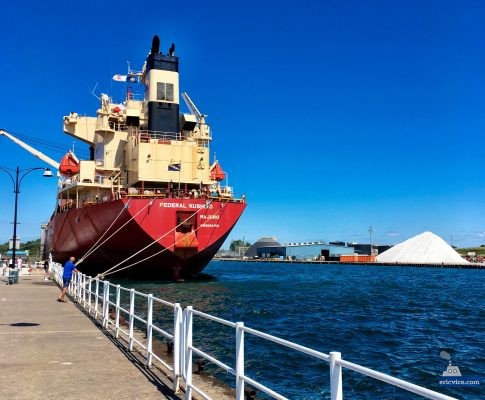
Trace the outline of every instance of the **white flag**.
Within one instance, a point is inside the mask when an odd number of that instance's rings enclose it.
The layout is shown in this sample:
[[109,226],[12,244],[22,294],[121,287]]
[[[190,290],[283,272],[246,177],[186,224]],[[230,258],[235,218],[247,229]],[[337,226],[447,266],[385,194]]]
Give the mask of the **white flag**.
[[115,75],[114,75],[112,79],[115,81],[124,82],[126,82],[127,78],[127,75],[123,75],[117,74]]

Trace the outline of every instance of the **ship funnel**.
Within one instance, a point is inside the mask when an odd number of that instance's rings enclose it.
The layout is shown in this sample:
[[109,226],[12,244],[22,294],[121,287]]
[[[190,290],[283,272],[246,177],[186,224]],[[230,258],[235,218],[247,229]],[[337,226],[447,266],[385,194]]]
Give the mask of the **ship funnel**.
[[152,40],[151,54],[158,54],[159,52],[160,44],[160,40],[158,36],[159,35],[155,35]]
[[179,102],[179,88],[178,57],[174,56],[175,44],[172,44],[168,54],[164,54],[159,51],[160,39],[156,34],[153,38],[151,51],[146,60],[145,69],[145,104],[147,116],[147,127],[149,131],[177,133],[180,133]]

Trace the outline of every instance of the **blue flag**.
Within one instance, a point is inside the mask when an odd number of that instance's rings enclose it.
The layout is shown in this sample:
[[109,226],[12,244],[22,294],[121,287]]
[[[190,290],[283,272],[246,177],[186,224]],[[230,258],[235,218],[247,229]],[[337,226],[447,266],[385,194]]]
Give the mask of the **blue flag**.
[[181,163],[170,163],[168,166],[168,171],[180,171],[181,169]]

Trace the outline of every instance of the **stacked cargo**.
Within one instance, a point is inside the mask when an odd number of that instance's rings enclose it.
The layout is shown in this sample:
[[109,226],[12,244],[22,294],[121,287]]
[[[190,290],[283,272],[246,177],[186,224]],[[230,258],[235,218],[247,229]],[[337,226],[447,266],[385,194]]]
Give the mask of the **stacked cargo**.
[[342,263],[372,263],[376,261],[376,256],[372,255],[367,255],[354,254],[350,255],[340,255],[340,257],[339,261]]

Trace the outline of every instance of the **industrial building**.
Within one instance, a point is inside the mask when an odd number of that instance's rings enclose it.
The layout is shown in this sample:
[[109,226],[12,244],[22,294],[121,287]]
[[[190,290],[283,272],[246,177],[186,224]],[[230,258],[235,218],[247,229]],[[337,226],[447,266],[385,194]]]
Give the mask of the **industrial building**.
[[275,258],[293,260],[338,260],[341,255],[350,255],[354,254],[354,249],[351,244],[343,242],[332,242],[326,243],[322,241],[306,242],[300,242],[290,243],[283,245],[277,242],[275,238],[261,238],[246,251],[245,256],[249,258],[259,258],[270,259]]

